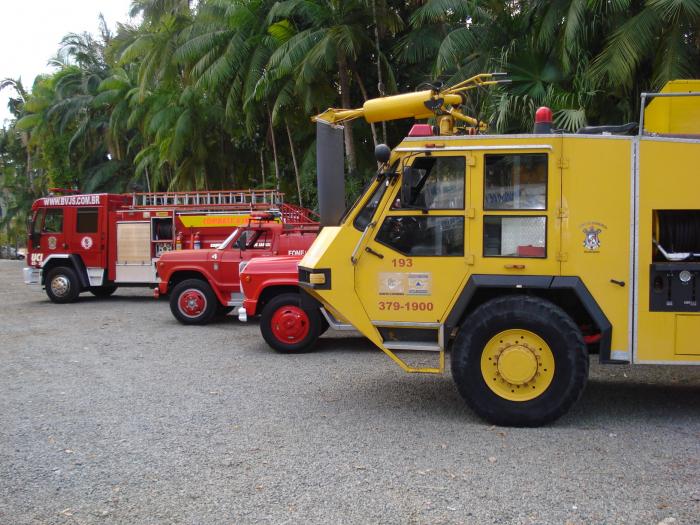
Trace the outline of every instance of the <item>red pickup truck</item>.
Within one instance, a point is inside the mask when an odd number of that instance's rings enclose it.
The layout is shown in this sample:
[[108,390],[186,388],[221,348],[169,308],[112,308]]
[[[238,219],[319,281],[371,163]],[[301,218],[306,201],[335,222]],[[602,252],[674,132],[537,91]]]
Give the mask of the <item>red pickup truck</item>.
[[257,258],[279,255],[302,257],[318,234],[319,225],[315,224],[292,224],[260,219],[250,221],[247,226],[237,228],[216,248],[171,251],[163,254],[156,265],[159,281],[156,296],[169,294],[170,308],[176,319],[184,324],[207,324],[218,314],[225,314],[242,305],[243,297],[240,288],[239,272],[250,261]]
[[311,348],[317,339],[330,327],[336,330],[355,330],[352,326],[321,307],[317,302],[300,290],[298,283],[298,267],[301,257],[278,256],[255,259],[245,266],[241,273],[241,290],[243,294],[242,306],[238,310],[239,320],[245,322],[249,317],[260,316],[260,330],[265,341],[278,352],[285,353],[303,352]]
[[329,326],[319,308],[303,309],[301,303],[301,293],[298,284],[298,264],[302,257],[271,257],[249,263],[241,273],[241,288],[243,295],[242,307],[238,309],[239,320],[246,322],[249,317],[260,316],[260,329],[263,337],[270,346],[279,352],[290,353],[308,349]]

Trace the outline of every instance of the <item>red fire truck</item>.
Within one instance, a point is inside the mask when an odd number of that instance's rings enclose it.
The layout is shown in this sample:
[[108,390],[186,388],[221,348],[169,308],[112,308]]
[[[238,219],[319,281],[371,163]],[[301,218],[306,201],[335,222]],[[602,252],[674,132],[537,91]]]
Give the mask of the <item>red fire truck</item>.
[[[224,314],[243,304],[239,274],[251,260],[272,259],[292,259],[297,262],[306,252],[317,236],[320,227],[314,222],[279,222],[273,213],[263,213],[257,212],[248,220],[247,224],[234,230],[228,238],[216,247],[208,249],[175,251],[164,254],[156,264],[160,281],[156,294],[169,294],[171,311],[177,320],[184,324],[205,324],[212,320],[216,314]],[[298,278],[295,264],[292,269],[295,286]],[[288,257],[273,257],[281,254]]]
[[41,284],[52,302],[63,303],[74,301],[82,291],[89,291],[97,296],[109,296],[120,286],[156,286],[158,282],[155,263],[163,253],[184,248],[210,248],[224,241],[235,227],[248,223],[253,212],[271,212],[280,223],[314,222],[309,210],[285,204],[282,193],[272,190],[249,190],[115,194],[65,194],[71,192],[51,190],[60,194],[38,199],[33,205],[30,218],[27,260],[29,266],[24,269],[24,281],[28,284]]

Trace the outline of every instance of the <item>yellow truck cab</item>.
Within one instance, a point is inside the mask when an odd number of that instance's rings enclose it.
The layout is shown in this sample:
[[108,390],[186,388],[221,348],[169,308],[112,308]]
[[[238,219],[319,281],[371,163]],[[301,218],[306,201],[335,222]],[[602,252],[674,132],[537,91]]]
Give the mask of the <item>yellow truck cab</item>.
[[[496,424],[524,426],[547,424],[564,414],[580,396],[587,381],[589,353],[598,353],[601,363],[668,364],[700,364],[700,196],[697,189],[700,150],[700,80],[671,82],[658,94],[644,94],[638,133],[628,134],[632,126],[586,128],[575,134],[553,132],[516,135],[442,134],[455,128],[451,105],[432,106],[439,126],[418,126],[391,153],[378,147],[384,167],[339,225],[324,228],[299,265],[300,285],[322,308],[332,326],[352,325],[407,372],[443,373],[446,351],[451,353],[451,372],[462,396],[479,415]],[[430,365],[411,363],[417,357],[434,359]],[[333,126],[344,119],[329,119],[320,125]],[[446,99],[443,92],[432,94],[430,100]],[[484,126],[470,121],[473,130]]]

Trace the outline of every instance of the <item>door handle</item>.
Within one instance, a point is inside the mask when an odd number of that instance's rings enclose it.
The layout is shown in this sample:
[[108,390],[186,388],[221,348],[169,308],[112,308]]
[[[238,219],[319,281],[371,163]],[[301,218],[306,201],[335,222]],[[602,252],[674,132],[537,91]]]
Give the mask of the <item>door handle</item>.
[[385,258],[384,257],[384,255],[376,251],[369,247],[365,247],[365,251],[381,259]]
[[513,269],[520,270],[525,269],[526,266],[523,264],[506,264],[505,266],[504,264],[504,268],[509,269]]

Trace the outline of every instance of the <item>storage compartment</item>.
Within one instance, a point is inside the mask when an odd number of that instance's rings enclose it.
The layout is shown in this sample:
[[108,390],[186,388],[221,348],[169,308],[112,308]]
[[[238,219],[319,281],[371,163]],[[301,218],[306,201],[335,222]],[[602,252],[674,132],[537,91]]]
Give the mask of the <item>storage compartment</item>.
[[152,219],[152,224],[151,233],[153,245],[153,251],[152,256],[158,258],[165,252],[170,251],[174,249],[173,220],[171,217],[157,217]]
[[140,265],[151,264],[151,246],[150,239],[151,233],[150,222],[122,222],[117,224],[117,264],[138,264]]
[[151,221],[140,221],[138,222],[123,222],[117,223],[117,258],[115,270],[116,274],[115,282],[144,283],[155,282],[155,271],[151,255]]
[[653,210],[653,244],[655,248],[650,269],[650,311],[700,312],[697,299],[700,274],[700,210]]
[[675,338],[675,354],[680,355],[700,355],[700,316],[694,315],[676,315]]
[[653,242],[656,247],[653,259],[655,261],[681,261],[700,260],[700,210],[654,210],[653,214],[654,236]]

